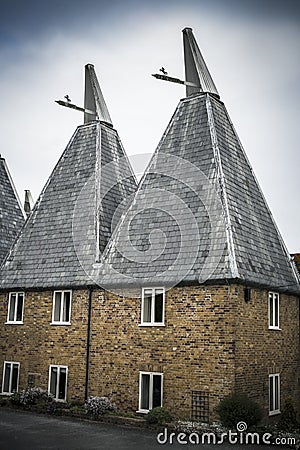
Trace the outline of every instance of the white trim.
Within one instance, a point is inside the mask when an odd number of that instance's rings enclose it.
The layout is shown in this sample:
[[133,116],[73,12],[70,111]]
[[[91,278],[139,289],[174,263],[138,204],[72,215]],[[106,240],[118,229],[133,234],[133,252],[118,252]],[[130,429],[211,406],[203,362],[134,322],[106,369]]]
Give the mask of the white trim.
[[[269,291],[268,294],[268,328],[271,330],[281,330],[280,327],[280,297],[278,292]],[[276,323],[276,318],[278,322],[278,325],[271,325],[271,320],[270,313],[271,315],[270,306],[270,302],[274,303],[273,304],[272,324]],[[275,296],[277,296],[278,302],[278,313],[277,317],[276,317],[274,304],[275,306]]]
[[[25,292],[20,291],[16,291],[14,292],[10,292],[9,295],[8,306],[7,317],[7,321],[4,323],[7,324],[23,324],[24,307],[25,301]],[[23,297],[22,312],[22,319],[18,321],[19,320],[16,320],[19,295],[22,295]],[[14,313],[14,320],[9,320],[10,309],[11,303],[11,299],[12,295],[16,295],[16,299]]]
[[[275,415],[281,413],[280,408],[280,374],[278,373],[274,373],[276,374],[269,374],[269,416]],[[274,406],[275,404],[276,399],[274,385],[275,387],[275,380],[278,379],[278,409],[274,410],[270,410],[270,381],[271,377],[273,380],[273,388],[272,397],[273,402]]]
[[[165,326],[165,288],[163,287],[144,287],[146,288],[142,288],[141,310],[141,315],[140,322],[139,326]],[[155,322],[155,316],[154,318],[155,310],[154,304],[155,302],[155,295],[156,291],[161,291],[160,294],[161,292],[163,296],[162,315],[162,322]],[[147,290],[151,291],[151,310],[150,312],[151,316],[151,320],[146,322],[143,321],[144,311],[144,299],[145,291]]]
[[[71,320],[67,321],[60,320],[62,319],[63,306],[64,296],[65,293],[70,293],[70,304],[69,315],[69,319],[71,319],[72,301],[72,290],[57,290],[53,292],[53,297],[52,314],[52,318],[51,325],[71,325]],[[55,305],[55,297],[56,293],[60,293],[62,294],[61,298],[60,315],[60,319],[59,321],[55,321],[54,319]]]
[[9,392],[4,392],[4,388],[5,370],[6,364],[10,364],[12,365],[14,364],[18,366],[18,373],[17,384],[17,388],[16,392],[18,392],[19,382],[20,368],[20,364],[19,362],[11,361],[4,361],[3,367],[2,384],[1,393],[7,395],[12,395],[13,393],[12,391],[11,393],[12,375],[13,371],[11,370],[10,374],[9,387]]
[[[161,378],[161,397],[160,406],[163,406],[163,373],[161,372],[152,372],[140,371],[139,374],[139,408],[137,412],[147,414],[153,407],[153,376],[158,374]],[[142,409],[141,407],[142,393],[142,376],[145,375],[149,375],[150,377],[149,390],[149,409]]]
[[[68,376],[68,366],[60,365],[56,365],[53,364],[49,365],[48,387],[48,392],[50,395],[51,377],[51,369],[53,368],[57,368],[58,370],[57,375],[57,384],[55,390],[56,390],[55,397],[54,397],[56,401],[65,402],[66,402],[67,396]],[[62,369],[66,369],[66,377],[65,394],[65,398],[63,399],[59,399],[58,396],[59,382],[60,374],[60,370]]]

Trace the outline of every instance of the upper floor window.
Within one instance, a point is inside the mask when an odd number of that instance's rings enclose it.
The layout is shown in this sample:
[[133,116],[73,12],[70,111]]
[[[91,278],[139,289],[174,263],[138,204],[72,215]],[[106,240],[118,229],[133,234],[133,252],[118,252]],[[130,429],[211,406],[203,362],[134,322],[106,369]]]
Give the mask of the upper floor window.
[[13,323],[17,324],[19,323],[23,323],[23,319],[24,299],[25,296],[24,292],[11,292],[9,295],[8,310],[7,323]]
[[279,329],[279,293],[271,292],[269,292],[269,329]]
[[154,372],[140,372],[139,389],[139,412],[147,412],[153,408],[162,406],[163,390],[163,374]]
[[164,325],[165,296],[165,292],[164,288],[143,288],[142,293],[141,323],[141,325],[148,325],[152,326],[154,325],[158,326]]
[[3,372],[2,387],[2,393],[9,394],[13,394],[13,393],[18,391],[19,375],[20,362],[11,362],[5,361],[4,364]]
[[269,415],[272,415],[280,413],[280,374],[273,374],[269,375]]
[[55,400],[59,400],[64,401],[66,400],[67,390],[67,382],[68,366],[50,365],[49,372],[49,380],[48,391],[54,396]]
[[71,291],[54,291],[53,301],[52,324],[65,324],[70,325],[71,309]]

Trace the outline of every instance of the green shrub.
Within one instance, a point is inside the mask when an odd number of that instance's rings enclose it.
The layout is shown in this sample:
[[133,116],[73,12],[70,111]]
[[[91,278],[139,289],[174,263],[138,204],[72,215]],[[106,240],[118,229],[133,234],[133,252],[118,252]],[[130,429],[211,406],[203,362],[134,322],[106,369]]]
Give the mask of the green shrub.
[[283,431],[291,432],[297,430],[300,425],[297,419],[297,414],[294,408],[293,403],[291,397],[287,398],[282,409],[280,417],[278,424],[278,428]]
[[9,398],[4,396],[0,396],[0,407],[3,406],[8,406],[9,404]]
[[10,403],[15,406],[20,406],[21,404],[20,398],[20,394],[17,392],[16,392],[11,395],[10,395],[9,399],[9,403]]
[[223,399],[219,404],[216,409],[216,410],[219,415],[221,422],[224,426],[232,429],[236,427],[237,423],[242,421],[246,423],[248,428],[252,426],[258,425],[261,420],[263,415],[261,407],[253,400],[242,394],[233,394]]
[[162,425],[168,423],[172,421],[172,417],[169,411],[162,407],[156,407],[149,411],[149,412],[146,417],[147,423],[152,424],[157,424]]

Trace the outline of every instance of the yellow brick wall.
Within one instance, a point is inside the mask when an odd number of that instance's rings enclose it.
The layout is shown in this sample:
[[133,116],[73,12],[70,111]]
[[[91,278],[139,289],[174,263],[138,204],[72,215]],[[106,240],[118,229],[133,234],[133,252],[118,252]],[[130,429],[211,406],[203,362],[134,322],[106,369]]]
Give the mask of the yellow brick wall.
[[245,392],[260,403],[268,415],[268,380],[269,374],[280,373],[281,395],[281,407],[288,396],[292,397],[295,405],[299,408],[299,304],[298,297],[280,294],[280,315],[279,322],[280,330],[268,329],[268,291],[252,289],[252,297],[250,303],[244,303],[243,288],[239,287],[235,295],[236,299],[235,319],[236,323],[236,390],[240,392]]
[[49,364],[67,365],[69,369],[68,380],[68,399],[84,398],[86,355],[87,313],[88,308],[87,291],[79,290],[72,293],[72,310],[71,325],[51,325],[52,317],[53,291],[37,292],[26,293],[25,298],[23,324],[5,324],[7,318],[8,294],[0,294],[1,308],[0,314],[1,332],[0,340],[1,356],[0,367],[2,383],[3,360],[20,362],[20,371],[19,390],[26,388],[28,381],[28,373],[35,373],[36,384],[44,389],[48,389]]
[[[299,400],[299,300],[293,296],[280,294],[280,331],[268,330],[268,290],[252,289],[252,300],[248,303],[244,302],[244,286],[235,285],[173,288],[166,293],[165,327],[140,327],[141,299],[129,298],[95,289],[92,296],[92,316],[89,395],[108,395],[122,411],[133,412],[138,409],[139,385],[139,371],[152,371],[163,372],[164,378],[163,400],[164,406],[180,417],[191,417],[191,395],[193,390],[210,392],[210,418],[215,418],[214,409],[219,400],[234,390],[246,393],[261,403],[268,414],[268,375],[277,371],[281,373],[282,402],[287,395]],[[6,325],[8,294],[0,294],[1,349],[0,362],[1,377],[4,360],[19,361],[21,365],[19,389],[27,387],[28,372],[40,374],[37,385],[48,388],[48,372],[50,364],[67,365],[69,369],[68,380],[68,400],[84,399],[85,387],[88,307],[88,290],[74,290],[72,297],[71,326],[51,325],[53,291],[35,292],[26,293],[23,325]]]
[[184,288],[174,288],[166,293],[165,327],[139,327],[140,319],[141,301],[137,298],[121,298],[112,294],[95,293],[93,299],[93,322],[91,348],[90,395],[109,395],[120,408],[129,411],[138,410],[139,371],[156,371],[164,373],[164,406],[182,417],[189,417],[191,412],[191,390],[212,391],[211,406],[213,410],[220,395],[225,395],[232,390],[234,381],[233,324],[231,311],[232,307],[227,287],[188,287]]

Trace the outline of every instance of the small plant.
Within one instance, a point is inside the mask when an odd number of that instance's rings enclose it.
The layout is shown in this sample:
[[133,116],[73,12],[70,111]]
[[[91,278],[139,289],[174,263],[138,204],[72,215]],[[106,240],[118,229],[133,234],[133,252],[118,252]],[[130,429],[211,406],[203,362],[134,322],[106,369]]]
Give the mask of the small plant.
[[34,405],[41,404],[47,404],[47,403],[52,401],[53,400],[53,396],[47,392],[47,391],[37,387],[30,387],[25,390],[21,391],[20,396],[20,402],[22,406],[27,407]]
[[86,414],[95,418],[96,418],[108,412],[117,412],[117,409],[115,405],[106,397],[90,396],[92,397],[89,397],[84,406]]
[[172,421],[172,417],[169,411],[162,407],[156,407],[149,411],[149,412],[146,417],[147,423],[152,424],[157,424],[162,425],[168,423]]
[[16,392],[11,395],[10,395],[9,399],[9,403],[10,403],[15,406],[19,406],[21,405],[20,398],[20,394],[17,392]]
[[293,405],[292,399],[290,397],[286,399],[286,400],[283,407],[278,424],[278,428],[283,431],[291,432],[296,430],[298,429],[300,424],[299,423],[297,419],[297,415]]
[[246,423],[248,427],[255,426],[261,421],[263,415],[261,407],[253,400],[245,395],[241,394],[232,394],[221,401],[217,407],[216,410],[220,417],[221,422],[224,426],[232,429],[236,427],[237,423],[242,421]]
[[0,407],[3,406],[8,406],[9,402],[9,398],[0,396]]

